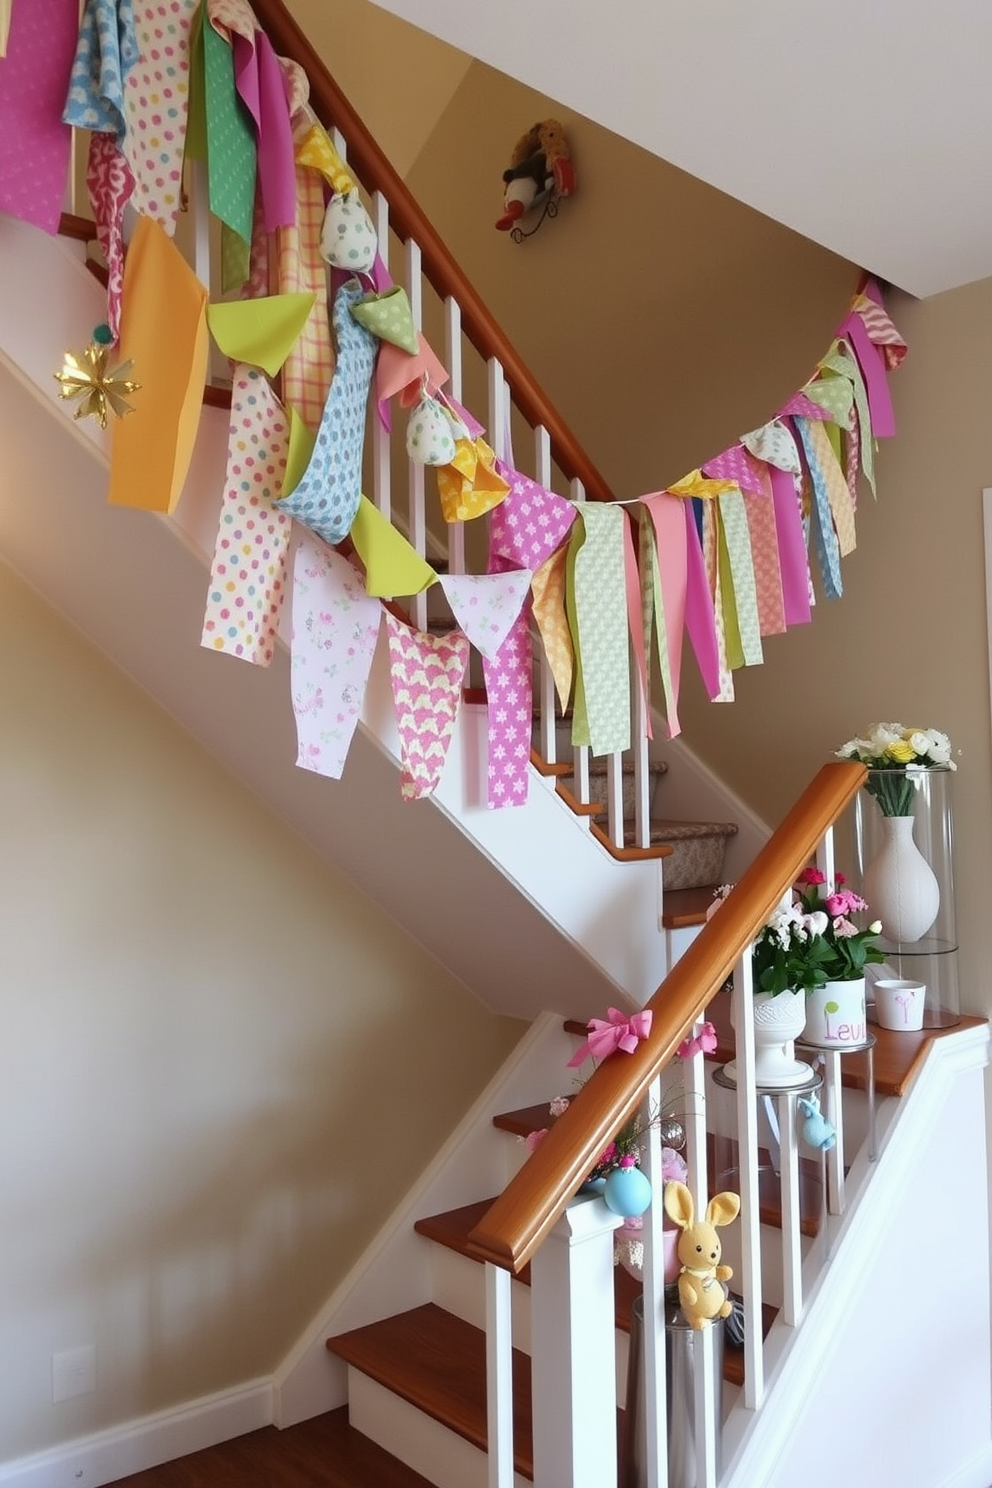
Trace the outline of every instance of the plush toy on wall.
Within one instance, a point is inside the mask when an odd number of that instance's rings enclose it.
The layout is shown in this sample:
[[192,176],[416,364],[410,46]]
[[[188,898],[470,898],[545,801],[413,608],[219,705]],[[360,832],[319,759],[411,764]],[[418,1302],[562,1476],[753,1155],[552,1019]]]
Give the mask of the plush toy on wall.
[[574,189],[575,180],[568,143],[561,125],[557,120],[546,120],[535,125],[519,139],[513,151],[509,169],[503,172],[504,192],[504,212],[495,225],[499,231],[509,231],[533,207],[556,196],[568,196]]
[[703,1219],[696,1221],[692,1194],[687,1186],[679,1182],[670,1182],[665,1187],[664,1206],[670,1218],[682,1231],[676,1248],[681,1267],[678,1282],[680,1306],[692,1329],[700,1330],[716,1317],[725,1318],[731,1314],[733,1306],[722,1283],[733,1276],[732,1268],[721,1264],[722,1246],[715,1227],[729,1225],[740,1212],[740,1199],[736,1194],[725,1192],[718,1194],[709,1202]]

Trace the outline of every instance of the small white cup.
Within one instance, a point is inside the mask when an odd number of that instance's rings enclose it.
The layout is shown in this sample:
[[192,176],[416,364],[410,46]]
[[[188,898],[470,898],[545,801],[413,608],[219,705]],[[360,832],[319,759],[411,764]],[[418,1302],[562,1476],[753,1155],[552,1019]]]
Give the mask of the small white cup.
[[879,979],[874,982],[875,1013],[878,1024],[885,1029],[893,1031],[918,1031],[922,1029],[926,994],[926,986],[921,982],[903,979]]

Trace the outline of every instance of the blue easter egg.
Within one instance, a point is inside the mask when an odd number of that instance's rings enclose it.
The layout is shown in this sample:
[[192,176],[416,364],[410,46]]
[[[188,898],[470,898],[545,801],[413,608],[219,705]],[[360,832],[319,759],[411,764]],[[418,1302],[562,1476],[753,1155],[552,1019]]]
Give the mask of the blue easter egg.
[[607,1177],[603,1197],[610,1210],[623,1217],[637,1217],[644,1213],[651,1203],[652,1193],[650,1182],[637,1166],[623,1169],[614,1169]]

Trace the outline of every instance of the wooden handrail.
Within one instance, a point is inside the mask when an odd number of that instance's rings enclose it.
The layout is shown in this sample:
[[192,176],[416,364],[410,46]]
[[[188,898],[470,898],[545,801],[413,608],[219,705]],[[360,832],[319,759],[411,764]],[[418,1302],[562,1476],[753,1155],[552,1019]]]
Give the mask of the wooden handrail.
[[607,483],[560,414],[556,410],[410,192],[332,77],[305,35],[280,0],[255,0],[254,11],[276,50],[302,65],[310,81],[310,99],[315,111],[326,127],[336,126],[347,142],[349,165],[369,192],[380,191],[389,204],[390,226],[404,243],[412,238],[421,249],[424,274],[443,301],[450,295],[460,306],[463,331],[483,358],[495,357],[501,363],[517,407],[533,428],[542,425],[550,435],[553,459],[567,479],[580,479],[588,499],[607,501],[615,499]]
[[717,915],[706,924],[647,1005],[654,1013],[651,1035],[630,1055],[608,1059],[600,1065],[500,1197],[491,1206],[469,1238],[474,1254],[516,1273],[526,1264],[623,1122],[633,1114],[652,1080],[658,1075],[729,974],[745,946],[752,941],[787,888],[793,883],[824,835],[856,793],[868,772],[857,762],[825,764],[735,887]]

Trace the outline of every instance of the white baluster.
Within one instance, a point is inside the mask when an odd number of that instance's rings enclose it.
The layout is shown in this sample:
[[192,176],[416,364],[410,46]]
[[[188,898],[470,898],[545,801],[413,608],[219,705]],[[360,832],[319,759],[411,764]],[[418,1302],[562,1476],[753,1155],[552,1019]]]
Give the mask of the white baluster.
[[487,1262],[485,1266],[486,1287],[488,1473],[488,1488],[514,1488],[513,1430],[512,1332],[511,1311],[512,1277],[508,1271]]
[[488,425],[489,441],[496,455],[501,459],[505,458],[506,438],[506,387],[504,371],[498,359],[494,357],[487,362],[488,411]]
[[598,1197],[572,1202],[532,1260],[532,1325],[534,1488],[617,1488],[615,1326],[613,1259],[613,1232],[621,1222]]
[[[449,375],[449,387],[452,397],[458,401],[462,402],[462,336],[460,307],[451,295],[445,299],[444,311],[446,364]],[[461,522],[447,524],[449,565],[451,574],[464,574],[466,570],[465,549],[465,524]]]
[[[538,699],[540,726],[540,745],[541,755],[547,763],[553,765],[557,761],[556,695],[553,673],[545,650],[542,645],[540,652]],[[542,424],[534,429],[535,461],[535,480],[546,489],[551,489],[551,446],[549,432]]]
[[632,746],[634,769],[634,810],[635,844],[640,847],[650,846],[651,788],[650,763],[647,733],[647,722],[648,712],[644,686],[639,667],[631,651],[632,695]]
[[780,1176],[781,1186],[783,1275],[783,1319],[791,1326],[797,1325],[802,1311],[802,1270],[799,1160],[796,1111],[796,1096],[787,1092],[776,1098],[778,1105],[781,1172]]
[[842,1215],[845,1205],[844,1130],[842,1088],[841,1055],[839,1051],[820,1050],[819,1054],[824,1073],[823,1108],[826,1118],[834,1127],[836,1134],[836,1143],[826,1154],[828,1193],[828,1208],[831,1215]]
[[623,753],[615,750],[607,756],[607,828],[611,840],[616,847],[624,847],[623,790]]
[[[698,1488],[715,1488],[718,1462],[718,1435],[721,1416],[722,1382],[716,1375],[715,1352],[694,1338],[693,1365],[694,1416],[696,1440],[696,1479]],[[688,1185],[692,1193],[697,1216],[701,1218],[707,1207],[709,1192],[707,1153],[706,1090],[706,1066],[703,1052],[698,1051],[683,1065],[687,1104],[686,1118]],[[693,1026],[692,1035],[698,1037],[703,1023],[699,1021]]]
[[[581,803],[588,804],[590,800],[589,769],[589,746],[573,747],[573,793]],[[576,477],[570,483],[570,497],[578,505],[584,504],[586,497],[583,483]]]
[[[409,475],[409,541],[421,558],[426,556],[425,471],[424,465],[411,459],[408,463]],[[406,242],[406,284],[415,328],[420,331],[422,323],[422,295],[421,252],[419,246],[411,239]],[[413,617],[415,625],[421,630],[427,630],[427,590],[413,597]]]
[[764,1392],[762,1320],[762,1298],[759,1177],[758,1170],[758,1129],[756,1101],[752,966],[749,947],[735,966],[733,999],[736,1043],[737,1125],[741,1197],[742,1289],[744,1297],[745,1325],[745,1369],[744,1400],[747,1407],[755,1410],[761,1403]]
[[[374,503],[386,520],[391,520],[391,438],[375,407],[372,418],[373,436],[373,469]],[[378,243],[378,250],[384,266],[388,267],[389,251],[389,207],[383,193],[376,191],[373,204],[374,220]]]
[[662,1141],[657,1119],[663,1104],[661,1080],[657,1077],[648,1088],[644,1112],[650,1124],[642,1144],[644,1169],[652,1185],[653,1200],[644,1217],[643,1302],[644,1329],[643,1334],[644,1428],[646,1435],[646,1488],[666,1488],[668,1455],[666,1382],[664,1281]]

